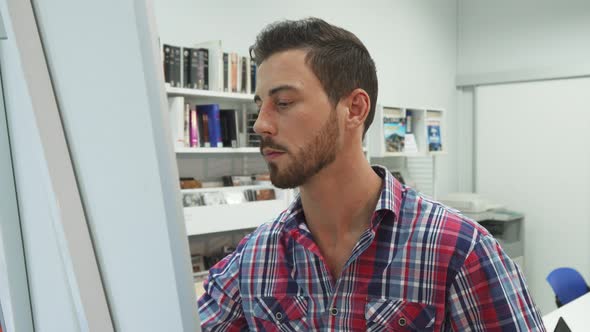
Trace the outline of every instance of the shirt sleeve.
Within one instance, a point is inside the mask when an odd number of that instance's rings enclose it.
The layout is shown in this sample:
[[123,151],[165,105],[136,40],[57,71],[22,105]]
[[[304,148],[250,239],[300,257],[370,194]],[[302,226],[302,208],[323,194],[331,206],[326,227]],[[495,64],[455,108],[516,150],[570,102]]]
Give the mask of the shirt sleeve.
[[451,286],[448,299],[450,326],[456,331],[546,331],[538,310],[533,301],[526,286],[524,278],[519,268],[504,252],[494,238],[488,235],[483,237],[475,245],[455,277]]
[[205,292],[198,301],[199,313],[202,331],[247,331],[247,322],[244,315],[239,287],[239,275],[241,258],[244,247],[248,241],[249,236],[246,236],[239,244],[235,251],[220,261],[209,270],[209,275],[207,279],[204,283]]

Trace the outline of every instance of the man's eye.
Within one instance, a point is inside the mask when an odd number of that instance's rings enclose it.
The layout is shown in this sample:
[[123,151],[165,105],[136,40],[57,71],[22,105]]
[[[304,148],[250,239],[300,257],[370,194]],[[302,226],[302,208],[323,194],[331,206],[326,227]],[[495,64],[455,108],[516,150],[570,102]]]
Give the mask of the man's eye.
[[293,103],[291,102],[278,102],[277,105],[279,109],[284,109],[288,107]]

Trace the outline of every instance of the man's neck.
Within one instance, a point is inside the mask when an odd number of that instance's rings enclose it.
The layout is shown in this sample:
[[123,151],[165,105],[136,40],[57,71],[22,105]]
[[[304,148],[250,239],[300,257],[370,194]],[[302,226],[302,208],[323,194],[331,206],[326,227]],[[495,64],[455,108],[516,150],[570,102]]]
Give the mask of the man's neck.
[[368,228],[372,214],[377,203],[382,186],[382,180],[374,171],[368,163],[360,149],[346,154],[340,154],[336,160],[317,174],[304,185],[300,187],[300,194],[303,208],[307,223],[316,241],[328,246],[335,245],[342,239],[352,236],[356,241],[361,233]]

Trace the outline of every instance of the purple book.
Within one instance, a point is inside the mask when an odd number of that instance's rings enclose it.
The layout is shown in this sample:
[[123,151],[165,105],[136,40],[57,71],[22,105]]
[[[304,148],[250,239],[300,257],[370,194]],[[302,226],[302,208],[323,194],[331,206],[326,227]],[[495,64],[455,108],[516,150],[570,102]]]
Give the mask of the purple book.
[[190,138],[190,147],[199,147],[199,136],[197,118],[197,113],[196,109],[191,109],[190,112],[190,128],[189,132]]

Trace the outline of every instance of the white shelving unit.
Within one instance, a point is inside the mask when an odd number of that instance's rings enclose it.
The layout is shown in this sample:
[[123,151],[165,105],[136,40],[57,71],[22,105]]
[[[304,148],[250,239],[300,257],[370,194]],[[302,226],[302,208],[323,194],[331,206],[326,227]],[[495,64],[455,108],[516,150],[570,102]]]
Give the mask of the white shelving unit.
[[217,91],[205,90],[183,88],[179,88],[171,87],[166,83],[166,89],[168,96],[198,97],[203,98],[214,99],[218,99],[223,101],[254,102],[254,94],[249,94],[237,93]]
[[190,236],[245,229],[257,227],[265,222],[271,221],[287,208],[290,198],[290,194],[275,189],[278,198],[274,200],[248,202],[241,204],[237,204],[233,205],[229,204],[213,206],[202,206],[183,208],[187,230],[187,234]]
[[[277,217],[279,213],[286,209],[291,199],[291,190],[280,190],[275,188],[276,200],[246,202],[239,204],[226,204],[220,205],[187,207],[183,208],[187,232],[189,236],[200,235],[254,228]],[[215,148],[194,147],[196,148],[176,147],[175,150],[178,161],[180,176],[193,176],[200,180],[212,180],[223,175],[238,175],[247,174],[248,166],[264,166],[263,172],[267,171],[259,151],[259,147]],[[194,104],[218,103],[221,107],[234,109],[242,114],[255,107],[253,94],[232,93],[217,91],[180,88],[173,88],[166,84],[166,92],[169,98],[183,97],[185,103]],[[192,192],[210,192],[241,191],[249,189],[261,189],[272,188],[272,184],[255,186],[224,187],[183,190],[183,193]],[[224,167],[228,165],[234,166],[239,167]],[[247,130],[243,126],[242,131]]]
[[255,147],[230,148],[204,148],[201,147],[197,148],[176,148],[175,151],[178,154],[256,154],[260,153],[259,148]]
[[[420,157],[446,154],[445,146],[446,142],[444,136],[442,138],[442,145],[443,149],[440,151],[429,151],[428,136],[427,131],[429,120],[435,120],[439,121],[442,134],[444,134],[444,111],[425,108],[421,108],[389,107],[378,104],[376,107],[374,121],[367,134],[369,141],[369,155],[372,157],[382,158],[389,157]],[[383,120],[385,116],[401,118],[406,118],[409,113],[412,118],[411,131],[414,136],[418,150],[413,152],[401,151],[391,152],[387,149],[385,141],[384,121]]]

